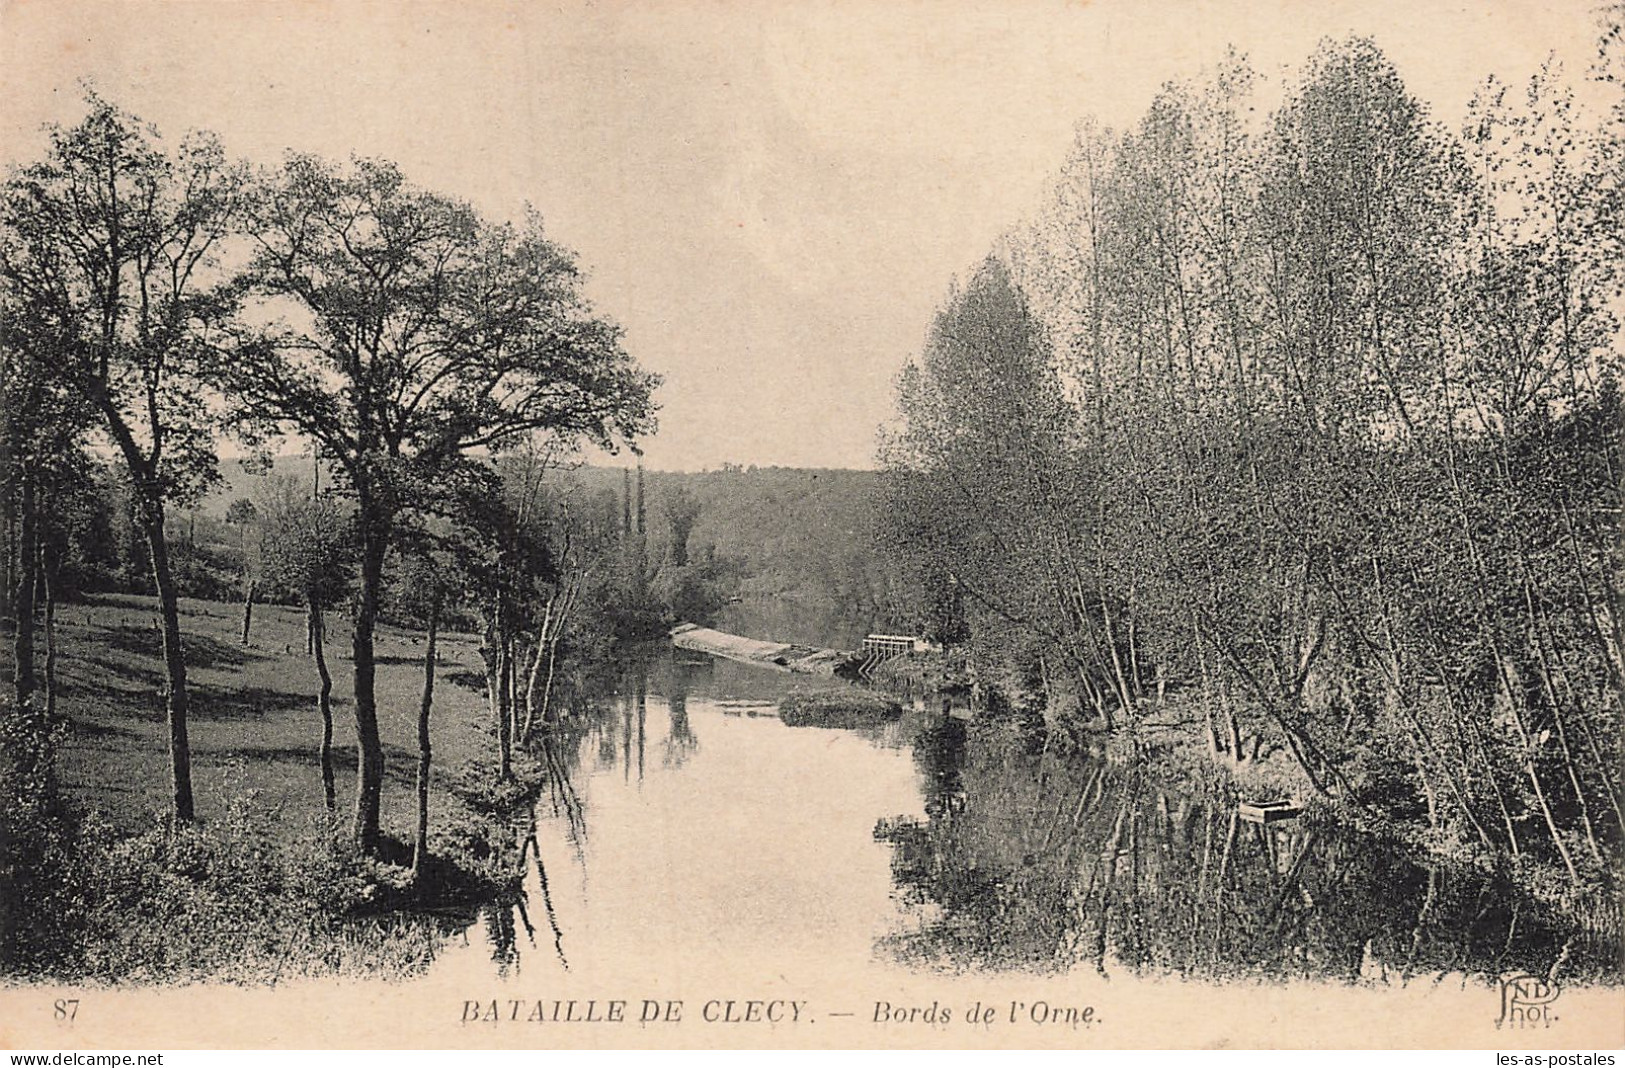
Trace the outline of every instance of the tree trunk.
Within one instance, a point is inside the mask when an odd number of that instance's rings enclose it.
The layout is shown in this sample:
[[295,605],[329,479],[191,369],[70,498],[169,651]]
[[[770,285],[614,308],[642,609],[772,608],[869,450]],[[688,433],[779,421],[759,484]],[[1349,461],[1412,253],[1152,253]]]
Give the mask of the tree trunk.
[[511,777],[512,722],[510,712],[511,696],[509,662],[509,643],[499,627],[496,639],[496,695],[500,756],[499,774],[504,781]]
[[542,717],[545,724],[555,723],[557,719],[551,708],[551,692],[553,687],[558,639],[556,635],[549,644],[547,669],[543,691],[542,702]]
[[[1501,788],[1501,778],[1484,742],[1477,720],[1463,715],[1452,693],[1452,687],[1442,667],[1435,660],[1434,670],[1445,682],[1439,689],[1457,731],[1464,740],[1464,757],[1469,754],[1477,755],[1484,771],[1484,780],[1489,784],[1508,836],[1508,843],[1512,857],[1519,858],[1521,851],[1513,820]],[[1472,778],[1472,769],[1469,763],[1463,767],[1464,778],[1470,782]]]
[[173,815],[176,823],[186,823],[195,819],[188,731],[188,694],[179,618],[178,599],[167,551],[162,502],[150,499],[143,502],[145,530],[159,600],[162,631],[162,651],[167,679],[167,711],[170,739]]
[[515,634],[507,637],[504,658],[507,669],[507,684],[510,732],[510,740],[520,740],[522,736],[521,731],[519,669],[522,657],[519,653],[519,636]]
[[1522,699],[1519,695],[1506,658],[1492,639],[1491,650],[1496,660],[1500,685],[1520,743],[1522,768],[1531,786],[1552,842],[1574,886],[1580,886],[1580,879],[1569,850],[1563,840],[1536,766],[1532,737],[1522,713]]
[[534,654],[530,659],[525,692],[525,716],[522,738],[528,740],[532,733],[536,711],[537,688],[543,655],[551,625],[554,610],[558,597],[556,593],[548,601],[538,631]]
[[646,519],[644,481],[644,473],[642,461],[640,456],[637,466],[636,532],[641,542],[646,535]]
[[34,662],[35,562],[37,555],[37,521],[33,480],[26,471],[20,479],[19,508],[19,529],[14,576],[13,606],[15,619],[14,640],[14,684],[18,706],[26,704],[37,687]]
[[553,713],[551,705],[551,693],[554,685],[557,648],[562,635],[562,631],[580,591],[579,579],[569,586],[562,606],[553,621],[553,628],[548,643],[548,660],[542,699],[542,722],[550,724],[557,721],[557,716]]
[[240,642],[245,647],[249,645],[250,639],[252,611],[257,591],[257,582],[250,578],[246,584],[246,590],[243,611]]
[[417,770],[417,817],[413,864],[414,885],[421,891],[428,846],[427,845],[431,756],[430,723],[437,656],[437,639],[439,619],[439,603],[437,598],[431,605],[426,638],[426,649],[424,663],[424,676],[417,731],[419,750]]
[[[2,563],[4,568],[3,585],[4,596],[8,598],[14,597],[16,582],[16,559],[18,548],[18,499],[9,485],[4,488],[4,496],[0,498],[0,506],[4,511],[4,550]],[[4,454],[0,452],[0,462],[7,462]]]
[[332,679],[325,658],[325,628],[322,610],[313,592],[308,597],[307,643],[315,664],[320,683],[317,701],[322,724],[322,731],[319,755],[323,784],[325,804],[329,813],[336,813],[336,798],[335,777],[332,756],[333,724],[331,708]]
[[[1198,641],[1195,646],[1198,660],[1201,683],[1201,699],[1203,710],[1205,737],[1209,753],[1215,756],[1223,753],[1225,748],[1219,736],[1214,713],[1214,699],[1210,669],[1205,649]],[[1162,679],[1159,671],[1159,706],[1161,702]]]
[[[1571,748],[1562,706],[1565,702],[1559,696],[1556,680],[1561,678],[1569,706],[1574,710],[1583,735],[1589,737],[1583,704],[1572,683],[1567,658],[1548,614],[1535,600],[1526,560],[1525,575],[1525,599],[1534,625],[1530,637],[1539,658],[1542,678],[1552,709],[1562,754],[1580,809],[1581,818],[1593,856],[1601,863],[1604,858],[1590,812],[1590,804],[1581,781],[1580,764]],[[1621,828],[1625,830],[1625,816],[1621,813],[1609,766],[1593,743],[1592,752],[1597,759],[1596,770],[1604,796],[1611,802],[1616,820]],[[1548,643],[1551,650],[1550,660],[1544,648]]]
[[362,500],[363,541],[360,595],[355,614],[352,638],[354,689],[354,712],[358,741],[358,766],[357,795],[353,832],[358,845],[364,852],[375,853],[379,839],[381,791],[385,766],[378,724],[375,687],[375,633],[385,557],[387,551],[389,518],[379,513],[374,502]]
[[54,571],[55,562],[48,551],[42,554],[42,569],[44,604],[45,643],[44,685],[47,719],[54,722],[56,708],[57,649],[55,625],[56,585]]
[[499,743],[499,776],[505,780],[511,776],[511,718],[509,710],[510,691],[508,684],[510,676],[507,660],[510,645],[503,634],[505,612],[503,602],[499,599],[487,624],[482,655],[485,664],[488,701]]

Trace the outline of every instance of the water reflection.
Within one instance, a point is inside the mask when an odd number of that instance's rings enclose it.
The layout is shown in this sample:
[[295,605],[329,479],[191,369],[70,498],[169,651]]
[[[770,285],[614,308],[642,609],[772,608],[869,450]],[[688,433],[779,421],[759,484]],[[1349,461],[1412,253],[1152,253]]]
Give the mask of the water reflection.
[[858,649],[874,621],[865,613],[856,613],[833,604],[774,598],[749,598],[728,605],[713,625],[728,633],[756,636],[779,642],[792,642],[826,648]]
[[703,665],[690,659],[671,661],[672,686],[667,698],[669,713],[669,729],[662,747],[663,767],[679,769],[698,746],[699,742],[691,724],[688,712],[688,695],[696,680],[703,677],[702,670],[710,665],[710,658],[705,658]]
[[534,751],[548,778],[525,849],[524,895],[488,906],[480,926],[500,974],[529,967],[570,972],[649,961],[817,959],[856,972],[878,961],[915,969],[1067,971],[1222,979],[1313,979],[1399,983],[1417,976],[1481,978],[1518,970],[1572,980],[1618,982],[1618,949],[1608,939],[1580,934],[1487,873],[1420,865],[1374,840],[1301,819],[1267,826],[1245,823],[1220,789],[1170,781],[1146,769],[1042,752],[935,699],[915,701],[903,717],[849,729],[785,726],[774,713],[776,701],[808,680],[723,662],[669,656],[629,668],[578,710],[538,736]]
[[511,899],[498,899],[480,909],[480,917],[491,948],[491,958],[496,967],[497,975],[505,977],[517,971],[519,951],[515,934],[515,902]]
[[862,968],[872,957],[875,939],[893,917],[888,849],[871,837],[877,813],[919,810],[906,736],[889,749],[854,731],[790,729],[777,717],[775,700],[808,680],[730,665],[667,656],[648,663],[630,663],[580,711],[538,734],[533,748],[546,780],[536,807],[534,831],[524,849],[524,899],[497,903],[483,914],[469,937],[488,948],[500,974],[566,972],[589,976],[633,962],[779,960],[788,952],[813,958],[824,952]]
[[920,728],[913,748],[925,797],[926,818],[882,818],[875,835],[893,847],[893,872],[901,899],[914,914],[910,928],[883,941],[883,951],[917,967],[1049,970],[1086,966],[1106,975],[1122,971],[1198,977],[1404,981],[1418,975],[1494,976],[1514,969],[1593,981],[1618,979],[1618,948],[1601,937],[1585,937],[1485,873],[1417,864],[1372,840],[1299,820],[1265,826],[1240,821],[1234,805],[1216,790],[1176,789],[1143,768],[1030,755],[1008,738],[970,738],[964,725],[948,720]]

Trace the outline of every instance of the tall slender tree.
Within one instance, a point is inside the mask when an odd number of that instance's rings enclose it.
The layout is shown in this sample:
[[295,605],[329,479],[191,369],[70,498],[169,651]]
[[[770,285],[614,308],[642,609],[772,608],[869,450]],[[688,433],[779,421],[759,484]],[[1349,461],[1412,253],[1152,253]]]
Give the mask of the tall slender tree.
[[81,397],[94,409],[127,468],[139,525],[146,540],[158,602],[166,676],[173,816],[183,822],[194,817],[187,722],[188,699],[177,593],[165,532],[165,504],[192,499],[214,476],[215,460],[207,407],[198,403],[203,375],[237,303],[224,257],[237,224],[246,179],[210,134],[194,134],[167,146],[154,129],[91,93],[86,118],[72,128],[52,128],[46,159],[13,172],[0,195],[0,269],[21,307],[19,320],[29,331],[28,352],[56,385]]
[[344,471],[356,500],[360,566],[352,639],[359,775],[353,834],[365,849],[377,845],[384,758],[378,724],[373,647],[385,561],[408,482],[426,478],[463,455],[496,448],[539,430],[608,445],[635,437],[650,428],[652,377],[639,370],[621,348],[617,328],[593,313],[579,292],[580,276],[569,254],[544,237],[536,215],[520,226],[487,224],[466,204],[414,187],[390,164],[367,160],[340,167],[309,156],[294,156],[261,182],[251,229],[256,255],[250,282],[262,315],[276,324],[250,342],[252,354],[223,369],[222,380],[247,417],[303,433]]
[[259,494],[258,521],[262,524],[264,553],[261,573],[268,590],[305,605],[307,645],[317,676],[317,710],[322,724],[319,751],[325,802],[330,812],[336,811],[335,777],[332,759],[333,726],[331,705],[332,679],[326,658],[326,610],[342,600],[350,577],[347,530],[348,522],[331,494],[310,488],[289,477],[272,475]]
[[[1619,746],[1625,679],[1619,611],[1621,446],[1621,161],[1617,94],[1594,116],[1551,63],[1521,88],[1489,83],[1459,136],[1435,123],[1371,40],[1323,43],[1268,120],[1247,105],[1248,69],[1232,55],[1210,76],[1164,87],[1140,122],[1118,134],[1087,125],[1038,228],[1007,244],[1008,297],[986,271],[949,302],[919,362],[900,379],[892,517],[929,603],[943,603],[941,572],[956,580],[979,680],[1013,707],[1040,690],[1053,699],[1063,650],[1079,665],[1076,702],[1104,710],[1179,695],[1198,704],[1207,748],[1236,762],[1290,758],[1303,785],[1426,827],[1435,838],[1560,867],[1576,891],[1611,878],[1605,861],[1625,836]],[[1622,40],[1619,4],[1603,9],[1596,80],[1618,83]],[[1049,330],[1006,331],[1023,297]],[[1033,435],[1050,409],[1066,433]],[[1054,383],[1039,375],[1052,338]]]

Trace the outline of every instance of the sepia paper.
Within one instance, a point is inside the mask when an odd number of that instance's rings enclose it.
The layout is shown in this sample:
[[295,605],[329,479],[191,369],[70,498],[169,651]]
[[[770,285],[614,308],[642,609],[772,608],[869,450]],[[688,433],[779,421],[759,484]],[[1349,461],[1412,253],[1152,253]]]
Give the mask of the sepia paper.
[[[0,0],[0,137],[8,164],[39,157],[44,123],[77,121],[85,84],[174,137],[193,127],[218,132],[230,152],[269,166],[287,151],[393,159],[411,179],[509,219],[534,204],[553,238],[577,251],[594,305],[624,325],[631,355],[663,378],[659,434],[642,444],[650,471],[746,466],[873,467],[879,426],[893,419],[894,382],[951,286],[1040,208],[1083,120],[1130,127],[1165,81],[1194,77],[1236,48],[1278,85],[1327,37],[1371,36],[1438,120],[1456,126],[1485,76],[1520,84],[1554,54],[1578,77],[1595,56],[1599,13],[1587,0],[1437,0],[1031,0],[894,4],[870,0],[680,0],[536,3],[337,0],[137,0],[115,3]],[[1378,1048],[1616,1049],[1625,1043],[1625,989],[1510,972],[1496,977],[1354,966],[1354,977],[1282,981],[1234,970],[1201,978],[1083,965],[1059,972],[907,964],[878,944],[919,917],[895,904],[890,852],[873,828],[876,813],[925,818],[920,771],[907,751],[854,735],[829,740],[792,773],[793,796],[822,799],[833,762],[856,769],[842,803],[753,825],[752,747],[793,743],[754,724],[737,664],[688,698],[703,759],[736,747],[710,798],[687,793],[652,741],[671,734],[670,682],[639,691],[636,745],[584,787],[588,866],[551,852],[554,928],[532,900],[514,964],[494,963],[484,920],[448,938],[443,954],[417,979],[65,988],[0,984],[0,1046],[7,1049],[382,1048]],[[696,836],[657,823],[610,847],[591,838],[599,806],[637,805],[665,790],[662,815],[711,827],[710,850],[696,858]],[[448,638],[449,657],[475,664],[476,638]],[[742,877],[732,898],[726,876],[759,866],[778,882]],[[852,858],[853,869],[832,879],[830,857]]]

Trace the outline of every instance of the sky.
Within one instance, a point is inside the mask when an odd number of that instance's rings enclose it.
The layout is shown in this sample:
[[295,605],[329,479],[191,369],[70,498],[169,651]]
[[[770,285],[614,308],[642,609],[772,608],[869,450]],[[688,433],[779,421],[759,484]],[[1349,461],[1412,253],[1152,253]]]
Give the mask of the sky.
[[872,467],[878,428],[891,416],[893,384],[947,293],[1020,219],[1037,211],[1083,117],[1121,128],[1135,121],[1164,81],[1193,76],[1235,45],[1266,75],[1299,66],[1323,36],[1373,35],[1412,90],[1443,118],[1458,117],[1485,74],[1524,79],[1553,51],[1579,76],[1595,43],[1590,0],[1273,0],[931,0],[644,0],[634,3],[173,0],[0,0],[0,159],[29,160],[43,151],[42,122],[73,122],[82,112],[81,79],[172,137],[194,127],[217,131],[234,154],[272,164],[287,150],[391,158],[417,183],[467,199],[494,218],[518,218],[528,202],[540,210],[552,238],[577,251],[596,308],[624,325],[627,350],[662,378],[659,433],[643,445],[651,468],[697,470],[723,464]]

